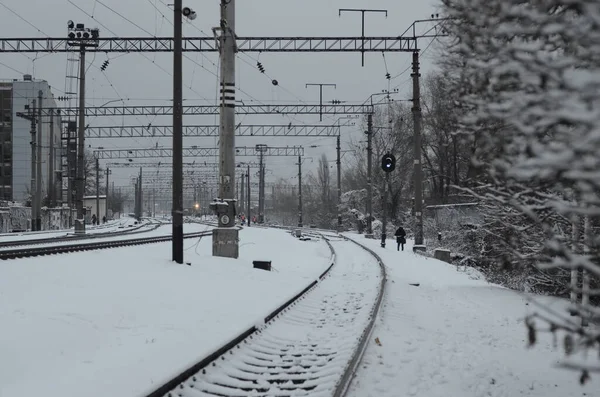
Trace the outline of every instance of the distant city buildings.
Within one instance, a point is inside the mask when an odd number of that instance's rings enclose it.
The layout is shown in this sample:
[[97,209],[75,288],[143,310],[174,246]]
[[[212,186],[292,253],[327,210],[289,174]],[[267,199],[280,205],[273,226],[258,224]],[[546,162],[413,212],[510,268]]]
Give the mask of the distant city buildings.
[[[24,75],[22,80],[0,81],[0,200],[23,202],[27,201],[30,196],[32,159],[31,136],[31,122],[25,118],[18,116],[18,112],[28,114],[33,108],[33,101],[36,100],[36,107],[49,108],[56,108],[57,105],[48,82],[44,80],[35,80],[29,75]],[[43,114],[41,123],[37,122],[37,134],[41,131],[42,139],[42,157],[37,160],[42,162],[42,187],[43,197],[47,197],[49,189],[53,189],[57,203],[62,201],[61,179],[60,175],[61,167],[61,117],[57,114]],[[49,171],[54,170],[54,177],[49,182]],[[50,158],[50,149],[53,145],[54,159]],[[40,90],[42,98],[41,105],[38,98]],[[33,115],[38,118],[37,110]],[[50,136],[54,136],[51,143]],[[50,167],[52,161],[54,166]]]

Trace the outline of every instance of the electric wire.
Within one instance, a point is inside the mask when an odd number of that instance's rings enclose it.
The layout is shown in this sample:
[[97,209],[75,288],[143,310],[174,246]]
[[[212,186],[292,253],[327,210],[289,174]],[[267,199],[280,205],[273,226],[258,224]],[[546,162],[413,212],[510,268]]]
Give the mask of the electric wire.
[[[274,80],[272,76],[265,72],[264,73],[259,70],[258,67],[249,62],[242,58],[241,58],[240,54],[245,56],[249,58],[258,63],[258,59],[253,57],[248,54],[242,52],[242,53],[235,54],[237,58],[248,65],[253,69],[260,72],[263,75],[271,82]],[[241,92],[249,97],[251,102],[256,102],[262,105],[267,105],[267,104],[251,95],[242,89],[238,83],[237,89]],[[306,105],[310,105],[307,102],[297,95],[290,90],[278,83],[278,87],[287,92],[298,99],[302,103]],[[281,115],[288,118],[288,121],[293,121],[300,124],[307,124],[306,122],[299,120],[292,115],[288,114],[289,115]],[[195,29],[206,37],[211,38],[212,36],[208,35],[205,31],[194,24],[190,22],[190,26]],[[157,0],[166,7],[170,9],[168,5],[161,0]],[[334,117],[329,115],[324,115],[325,118],[334,119]],[[164,14],[160,14],[164,16]]]
[[[44,36],[49,37],[48,35],[36,26],[30,22],[18,13],[0,1],[0,5],[30,26],[37,30],[39,32],[43,34]],[[23,53],[19,53],[19,55],[23,56],[31,61],[31,62],[35,62],[35,59],[38,59],[38,57],[37,53],[35,58]],[[35,63],[32,69],[32,74],[34,74],[35,67]],[[40,56],[39,58],[41,58],[44,56]],[[48,54],[44,55],[45,56],[50,54]]]
[[0,65],[4,66],[4,67],[22,75],[22,74],[26,74],[25,73],[15,68],[4,63],[0,61]]
[[43,34],[44,36],[49,37],[48,35],[36,26],[34,25],[26,19],[16,12],[2,2],[0,2],[0,5],[16,16],[24,22],[38,31],[38,32]]
[[[87,12],[77,5],[71,0],[67,1],[74,6],[87,16],[93,19],[101,26],[116,37],[120,37],[118,35],[104,24]],[[157,63],[148,57],[143,53],[137,53],[157,67],[170,76],[173,77],[172,73],[165,69]],[[204,99],[203,95],[189,87],[186,87],[195,94]],[[128,21],[129,20],[114,10],[110,9],[112,11],[117,15]]]

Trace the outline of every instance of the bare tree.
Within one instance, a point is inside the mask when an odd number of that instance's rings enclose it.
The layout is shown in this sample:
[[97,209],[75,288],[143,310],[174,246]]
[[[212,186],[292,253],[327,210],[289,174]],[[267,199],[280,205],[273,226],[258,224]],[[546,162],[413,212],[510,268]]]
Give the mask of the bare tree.
[[469,149],[457,134],[458,115],[454,101],[449,91],[451,82],[448,75],[442,72],[435,72],[425,77],[424,92],[422,103],[424,108],[424,129],[422,143],[422,151],[424,159],[424,170],[426,177],[426,185],[429,199],[432,204],[443,204],[459,201],[455,197],[451,198],[451,193],[458,193],[451,186],[462,186],[467,176],[470,156]]
[[317,180],[321,190],[321,200],[323,207],[329,209],[331,202],[331,185],[330,180],[331,180],[329,167],[330,167],[327,157],[324,153],[319,160],[317,175]]
[[116,192],[111,192],[109,204],[110,208],[113,212],[113,213],[118,212],[123,212],[124,204],[124,203],[130,199],[130,196],[126,193],[119,191],[114,191]]
[[[400,213],[410,209],[412,193],[412,152],[413,137],[410,110],[405,104],[391,102],[386,105],[377,107],[373,118],[374,131],[372,139],[372,147],[373,165],[372,176],[374,203],[373,201],[373,214],[376,218],[381,216],[383,207],[382,194],[385,181],[384,173],[379,166],[379,161],[384,154],[389,153],[394,154],[397,160],[396,169],[391,175],[389,183],[387,187],[390,213],[388,215],[393,219],[400,219]],[[366,166],[367,162],[366,137],[358,141],[352,141],[350,144],[352,156],[345,168],[343,184],[346,191],[354,191],[366,188],[367,173]],[[363,120],[363,129],[366,130],[366,120]]]

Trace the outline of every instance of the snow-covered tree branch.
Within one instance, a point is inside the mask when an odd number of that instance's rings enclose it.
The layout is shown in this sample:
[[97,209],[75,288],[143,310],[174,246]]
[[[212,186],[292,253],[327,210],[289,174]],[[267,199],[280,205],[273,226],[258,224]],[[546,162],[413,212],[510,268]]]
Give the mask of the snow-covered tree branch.
[[[447,28],[455,41],[446,54],[445,65],[453,78],[457,107],[463,113],[458,128],[468,142],[477,142],[474,158],[482,176],[478,181],[490,184],[480,195],[496,202],[497,207],[521,216],[525,222],[502,225],[512,235],[504,239],[511,254],[510,259],[521,265],[524,261],[532,263],[539,269],[582,269],[597,280],[600,275],[599,239],[592,229],[600,216],[600,45],[600,3],[594,0],[575,0],[567,2],[555,0],[524,1],[510,0],[442,0],[446,16],[450,18]],[[599,348],[600,333],[590,328],[568,327],[559,321],[543,318],[555,328],[561,328],[584,349]],[[580,308],[592,321],[599,317],[588,301],[583,301]],[[537,328],[530,322],[530,333]],[[587,227],[579,227],[584,219]]]

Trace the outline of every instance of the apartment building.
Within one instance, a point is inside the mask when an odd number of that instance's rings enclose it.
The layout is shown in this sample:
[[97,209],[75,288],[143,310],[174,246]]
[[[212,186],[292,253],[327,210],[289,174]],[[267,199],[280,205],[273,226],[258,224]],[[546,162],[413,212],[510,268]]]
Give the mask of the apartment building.
[[[16,115],[20,112],[26,114],[36,100],[36,108],[40,106],[38,97],[41,90],[42,101],[41,108],[56,108],[57,105],[48,82],[44,80],[35,80],[29,75],[24,75],[22,80],[0,80],[0,200],[22,202],[26,201],[29,195],[31,184],[31,161],[32,157],[31,138],[31,121]],[[42,190],[45,197],[52,188],[56,197],[60,202],[61,194],[60,174],[61,166],[61,118],[56,114],[52,115],[44,114],[41,123],[37,122],[37,130],[42,135],[42,157],[37,160],[42,162]],[[49,179],[50,168],[55,171],[53,179]],[[50,160],[51,146],[53,146],[54,158]]]

